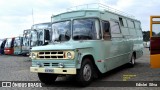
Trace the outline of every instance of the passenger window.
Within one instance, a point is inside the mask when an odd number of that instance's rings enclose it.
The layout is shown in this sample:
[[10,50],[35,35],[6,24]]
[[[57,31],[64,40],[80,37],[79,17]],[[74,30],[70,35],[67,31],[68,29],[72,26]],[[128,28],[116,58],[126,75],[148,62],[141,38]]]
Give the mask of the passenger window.
[[127,21],[129,25],[129,28],[135,28],[135,24],[134,21],[130,20]]
[[119,23],[114,21],[111,21],[111,33],[116,34],[117,34],[121,33]]
[[103,39],[106,40],[110,40],[110,23],[107,21],[102,21],[102,25],[103,33]]
[[123,20],[120,16],[119,19],[121,26],[124,26],[123,21]]
[[135,24],[134,21],[130,21],[133,23],[133,28],[135,28]]

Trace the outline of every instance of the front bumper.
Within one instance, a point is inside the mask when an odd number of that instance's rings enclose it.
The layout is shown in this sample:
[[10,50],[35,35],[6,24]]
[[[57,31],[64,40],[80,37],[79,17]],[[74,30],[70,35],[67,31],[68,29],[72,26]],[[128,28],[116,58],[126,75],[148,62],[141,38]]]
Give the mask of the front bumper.
[[[41,73],[47,73],[60,74],[76,74],[76,68],[52,68],[38,67],[30,67],[30,71],[32,72]],[[47,72],[44,70],[49,69],[53,72]]]

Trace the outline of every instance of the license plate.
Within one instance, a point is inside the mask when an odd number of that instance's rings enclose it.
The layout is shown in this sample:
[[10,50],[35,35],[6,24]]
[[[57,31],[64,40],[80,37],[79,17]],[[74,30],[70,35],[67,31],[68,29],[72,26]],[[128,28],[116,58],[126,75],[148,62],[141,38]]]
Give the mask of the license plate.
[[53,73],[55,71],[52,69],[45,69],[45,72],[49,73]]

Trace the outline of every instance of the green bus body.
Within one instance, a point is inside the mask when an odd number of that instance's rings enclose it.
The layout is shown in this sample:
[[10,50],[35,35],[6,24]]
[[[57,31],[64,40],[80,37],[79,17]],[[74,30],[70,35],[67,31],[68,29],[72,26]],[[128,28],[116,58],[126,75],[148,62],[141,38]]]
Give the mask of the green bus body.
[[[59,14],[55,16],[52,16],[52,20],[53,24],[61,21],[65,21],[70,20],[71,22],[71,36],[70,40],[63,42],[56,42],[52,43],[49,45],[36,47],[32,48],[31,53],[32,56],[33,52],[35,57],[31,56],[32,58],[32,67],[30,68],[31,72],[43,73],[64,74],[77,74],[77,70],[81,69],[84,58],[89,58],[92,62],[93,66],[97,67],[100,72],[103,73],[130,62],[132,55],[134,55],[136,59],[142,56],[143,54],[143,39],[140,21],[108,11],[90,10],[79,10],[77,11],[68,12],[60,14]],[[80,20],[78,19],[95,19],[99,24],[99,37],[98,39],[90,40],[74,40],[73,37],[73,28],[74,30],[73,24],[76,20]],[[104,35],[102,26],[102,22],[109,22],[110,24],[109,32],[110,34],[109,39],[104,39]],[[75,52],[74,53],[74,55],[72,59],[64,59],[65,56],[67,51]],[[58,56],[58,53],[63,53],[61,52],[65,53],[63,57]],[[53,69],[53,71],[46,71],[47,68]],[[63,64],[64,67],[60,67],[59,63],[60,64]],[[111,24],[112,22],[116,22],[116,24]],[[116,28],[119,28],[120,30],[119,32]],[[114,25],[119,25],[116,27],[114,27]],[[48,55],[50,54],[54,55],[52,56],[54,57]],[[46,56],[42,56],[45,55],[46,53]]]

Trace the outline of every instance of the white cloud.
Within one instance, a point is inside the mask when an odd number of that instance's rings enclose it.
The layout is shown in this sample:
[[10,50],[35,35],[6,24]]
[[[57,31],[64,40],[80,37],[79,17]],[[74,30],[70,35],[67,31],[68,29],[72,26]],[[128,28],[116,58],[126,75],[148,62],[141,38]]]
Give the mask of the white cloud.
[[127,8],[133,5],[134,4],[134,0],[118,0],[117,3],[117,5],[116,5],[118,9],[121,9],[122,10]]
[[153,15],[160,15],[159,11],[160,13],[159,5],[160,7],[160,1],[154,0],[117,0],[116,4],[113,6],[115,6],[119,9],[135,16],[135,18],[136,18],[141,21],[142,26],[142,30],[149,30],[150,25],[149,24],[150,16]]
[[160,5],[160,1],[156,0],[140,0],[142,1],[136,0],[79,0],[81,1],[73,0],[0,0],[0,38],[11,37],[16,36],[23,33],[23,30],[26,29],[31,28],[32,23],[33,25],[32,18],[32,7],[34,12],[33,14],[34,16],[34,23],[38,23],[47,22],[51,21],[51,15],[54,14],[54,15],[61,12],[65,11],[67,8],[79,5],[91,3],[98,3],[105,4],[109,6],[113,7],[119,10],[127,12],[130,14],[134,15],[138,19],[141,21],[143,30],[149,30],[149,16],[152,15],[158,15],[160,11],[159,7]]

